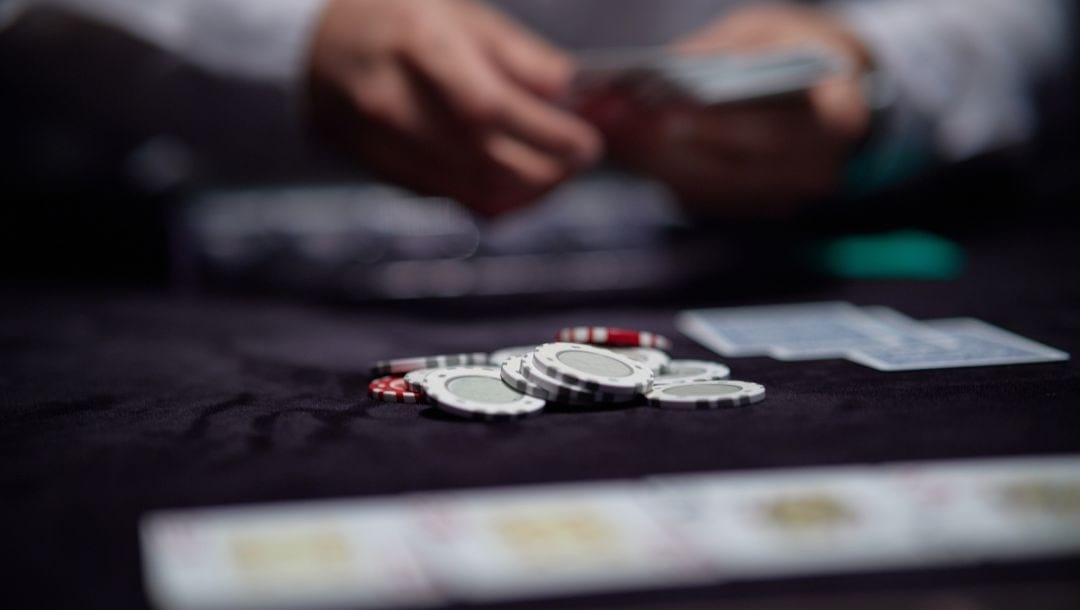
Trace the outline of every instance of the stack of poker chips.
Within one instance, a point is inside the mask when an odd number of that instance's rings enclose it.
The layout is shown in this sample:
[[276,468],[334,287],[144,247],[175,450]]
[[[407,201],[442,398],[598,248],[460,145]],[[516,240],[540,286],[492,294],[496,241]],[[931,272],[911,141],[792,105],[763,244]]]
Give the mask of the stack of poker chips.
[[428,403],[442,411],[464,418],[493,421],[517,419],[537,415],[550,403],[585,408],[593,406],[633,406],[645,402],[656,407],[671,409],[711,409],[752,404],[764,400],[765,388],[757,383],[730,380],[730,368],[720,363],[697,360],[672,360],[667,352],[673,345],[667,337],[648,332],[606,327],[576,327],[559,330],[553,343],[505,348],[492,353],[465,353],[378,361],[371,369],[376,377],[369,386],[369,395],[376,400],[401,403]]

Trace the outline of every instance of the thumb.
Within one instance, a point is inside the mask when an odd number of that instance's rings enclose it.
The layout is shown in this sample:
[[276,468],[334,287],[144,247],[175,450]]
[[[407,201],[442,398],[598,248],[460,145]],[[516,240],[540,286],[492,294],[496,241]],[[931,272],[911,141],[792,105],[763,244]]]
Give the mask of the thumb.
[[826,80],[812,90],[810,97],[817,116],[827,129],[852,139],[863,137],[869,128],[870,120],[870,109],[858,78],[850,75]]

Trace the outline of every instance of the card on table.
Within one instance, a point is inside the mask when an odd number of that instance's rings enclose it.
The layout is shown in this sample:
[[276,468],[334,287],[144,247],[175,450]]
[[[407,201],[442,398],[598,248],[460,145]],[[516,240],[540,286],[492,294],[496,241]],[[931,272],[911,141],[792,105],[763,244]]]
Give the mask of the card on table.
[[894,328],[902,337],[902,343],[918,343],[927,342],[949,348],[955,347],[958,343],[958,339],[945,332],[936,329],[926,324],[892,308],[884,306],[864,306],[860,308],[862,312],[873,317],[880,322]]
[[1050,456],[987,460],[961,460],[950,462],[899,465],[887,468],[888,477],[896,481],[915,502],[923,532],[936,549],[959,561],[974,561],[1074,554],[1080,549],[1080,460],[1075,456]]
[[435,495],[422,501],[422,524],[414,538],[427,567],[439,583],[453,598],[476,602],[564,595],[699,583],[709,579],[705,564],[642,505],[638,488],[629,484],[602,483]]
[[905,333],[892,324],[886,323],[845,301],[691,310],[678,313],[675,323],[680,332],[725,356],[770,356],[786,360],[795,360],[844,357],[854,348],[869,345],[896,346],[905,340]]
[[851,360],[882,371],[899,371],[1050,362],[1069,360],[1069,354],[971,318],[957,318],[922,322],[926,327],[951,338],[954,342],[951,346],[928,340],[910,341],[901,345],[888,347],[867,345],[856,348],[848,356]]
[[699,554],[708,558],[718,578],[768,578],[842,571],[860,571],[935,563],[938,559],[919,534],[916,505],[904,496],[903,489],[869,468],[850,467],[739,474],[719,474],[656,478],[651,507]]
[[407,509],[388,502],[336,501],[178,511],[150,514],[140,525],[147,590],[157,608],[200,608],[419,607],[444,603],[405,539],[413,527]]
[[766,356],[791,361],[831,358],[844,358],[881,371],[899,371],[1062,361],[1070,358],[1067,353],[1019,336],[976,319],[964,318],[920,322],[887,307],[859,307],[843,302],[814,303],[690,310],[678,313],[676,324],[680,331],[703,345],[725,356]]
[[910,568],[1080,553],[1080,456],[1066,456],[660,476],[633,482],[607,482],[409,495],[374,501],[331,501],[160,512],[145,517],[140,528],[146,584],[154,605],[162,608],[415,607],[463,601],[489,602],[713,583],[717,581]]

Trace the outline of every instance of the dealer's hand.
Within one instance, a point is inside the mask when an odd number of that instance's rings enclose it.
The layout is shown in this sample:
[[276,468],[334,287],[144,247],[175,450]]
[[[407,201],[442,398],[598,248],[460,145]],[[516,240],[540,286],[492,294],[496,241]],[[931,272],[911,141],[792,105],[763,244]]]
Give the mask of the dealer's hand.
[[526,203],[580,169],[593,163],[601,154],[601,137],[592,126],[550,103],[562,95],[573,70],[569,58],[493,10],[473,0],[332,0],[324,13],[315,37],[310,68],[314,107],[318,119],[349,144],[367,167],[382,176],[425,193],[452,196],[484,213],[496,214]]
[[619,97],[608,98],[588,111],[603,128],[614,153],[626,163],[665,182],[687,202],[707,212],[725,216],[788,216],[802,203],[834,193],[848,154],[869,128],[870,112],[858,80],[869,67],[869,53],[858,39],[836,18],[822,11],[788,5],[776,5],[738,10],[675,45],[683,53],[744,52],[813,44],[846,59],[854,68],[851,73],[825,80],[804,95],[706,108],[690,107],[640,108]]

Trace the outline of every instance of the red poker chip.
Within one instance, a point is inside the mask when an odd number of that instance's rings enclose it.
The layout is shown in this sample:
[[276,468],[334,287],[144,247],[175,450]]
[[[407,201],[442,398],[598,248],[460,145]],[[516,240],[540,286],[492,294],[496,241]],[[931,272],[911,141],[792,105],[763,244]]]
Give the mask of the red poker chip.
[[421,402],[422,394],[412,390],[405,381],[403,377],[393,376],[387,376],[373,380],[369,385],[369,396],[374,399],[386,402],[413,404]]
[[645,331],[608,327],[583,327],[569,327],[561,329],[556,335],[556,340],[564,342],[580,343],[604,346],[631,347],[647,347],[670,351],[673,345],[671,340],[661,335]]

